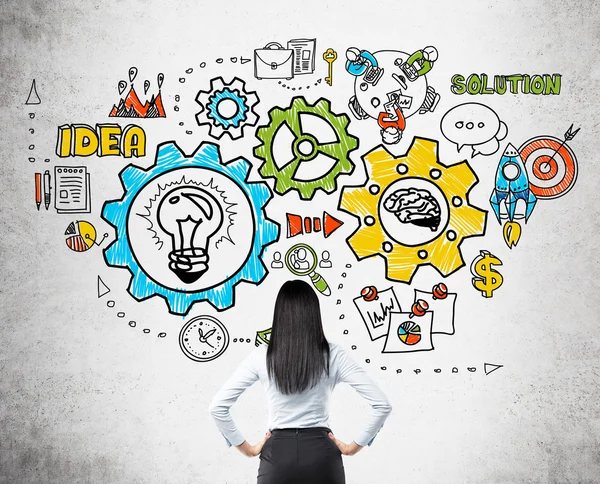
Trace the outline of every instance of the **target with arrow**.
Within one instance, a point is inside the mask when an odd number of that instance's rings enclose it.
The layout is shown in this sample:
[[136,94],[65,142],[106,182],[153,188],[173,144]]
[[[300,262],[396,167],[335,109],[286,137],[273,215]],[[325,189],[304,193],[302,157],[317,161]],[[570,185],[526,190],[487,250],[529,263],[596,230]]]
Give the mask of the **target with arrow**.
[[527,169],[530,188],[536,197],[542,199],[552,199],[565,195],[575,184],[578,172],[577,160],[573,151],[566,143],[574,138],[580,128],[573,132],[573,123],[566,132],[563,140],[550,136],[543,136],[535,137],[522,144],[518,151]]

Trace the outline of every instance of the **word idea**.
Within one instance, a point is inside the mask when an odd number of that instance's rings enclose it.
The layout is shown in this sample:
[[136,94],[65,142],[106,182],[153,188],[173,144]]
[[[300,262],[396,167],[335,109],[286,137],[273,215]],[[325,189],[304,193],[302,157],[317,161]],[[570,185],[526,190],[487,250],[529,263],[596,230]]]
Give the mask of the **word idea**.
[[56,155],[62,158],[73,156],[87,157],[95,154],[100,157],[111,156],[122,156],[126,158],[146,156],[146,136],[144,130],[139,126],[131,124],[122,129],[118,124],[97,124],[95,130],[90,126],[83,124],[74,124],[58,126],[58,135],[56,149]]

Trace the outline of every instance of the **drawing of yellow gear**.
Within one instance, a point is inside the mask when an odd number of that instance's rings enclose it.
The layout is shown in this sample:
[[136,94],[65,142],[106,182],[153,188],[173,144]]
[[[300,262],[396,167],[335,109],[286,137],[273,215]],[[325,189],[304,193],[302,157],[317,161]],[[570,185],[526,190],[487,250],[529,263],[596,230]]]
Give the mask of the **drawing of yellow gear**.
[[[348,154],[358,147],[358,139],[348,133],[347,129],[350,119],[346,114],[335,115],[330,108],[330,102],[322,98],[313,105],[308,104],[303,96],[294,97],[289,108],[283,109],[276,107],[269,111],[270,123],[258,129],[256,135],[263,143],[253,149],[255,156],[265,161],[259,170],[263,178],[272,177],[276,179],[275,192],[283,194],[292,189],[297,190],[302,199],[312,199],[316,190],[321,189],[328,193],[335,191],[337,178],[342,173],[351,174],[355,168]],[[325,142],[319,142],[321,135],[313,134],[309,131],[323,131],[314,127],[325,122],[325,127],[333,135]],[[274,149],[279,137],[284,137],[287,150],[283,160]]]
[[448,276],[465,265],[459,246],[465,238],[484,235],[488,212],[469,204],[468,192],[479,181],[466,160],[448,167],[438,160],[438,143],[434,140],[415,137],[406,155],[396,158],[381,145],[362,157],[370,168],[371,177],[362,187],[344,187],[340,198],[339,209],[360,218],[360,227],[346,240],[359,260],[376,255],[386,258],[386,277],[391,280],[409,283],[420,265],[432,265],[444,276]]

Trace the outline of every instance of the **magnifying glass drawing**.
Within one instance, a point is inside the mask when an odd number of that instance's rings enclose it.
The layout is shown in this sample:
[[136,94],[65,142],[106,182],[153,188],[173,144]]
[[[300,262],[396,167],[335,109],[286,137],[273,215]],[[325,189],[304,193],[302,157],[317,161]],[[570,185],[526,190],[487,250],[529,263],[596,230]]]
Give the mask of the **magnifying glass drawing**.
[[[317,265],[318,258],[313,248],[308,245],[303,243],[299,243],[291,247],[287,252],[285,256],[285,263],[288,269],[294,274],[300,276],[309,276],[315,288],[325,296],[329,296],[331,291],[326,281],[319,273],[315,272]],[[309,260],[312,255],[312,262]]]

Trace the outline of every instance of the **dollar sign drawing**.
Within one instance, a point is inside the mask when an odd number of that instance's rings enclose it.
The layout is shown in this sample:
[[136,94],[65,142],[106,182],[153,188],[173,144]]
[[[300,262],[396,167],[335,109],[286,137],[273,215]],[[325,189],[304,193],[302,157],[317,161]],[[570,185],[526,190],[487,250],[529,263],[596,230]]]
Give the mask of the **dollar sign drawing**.
[[473,286],[477,289],[481,291],[483,297],[493,297],[493,292],[501,286],[503,282],[503,278],[501,274],[492,268],[492,265],[502,265],[502,262],[488,251],[481,250],[479,255],[473,262],[471,268],[471,273],[475,276],[472,280]]

